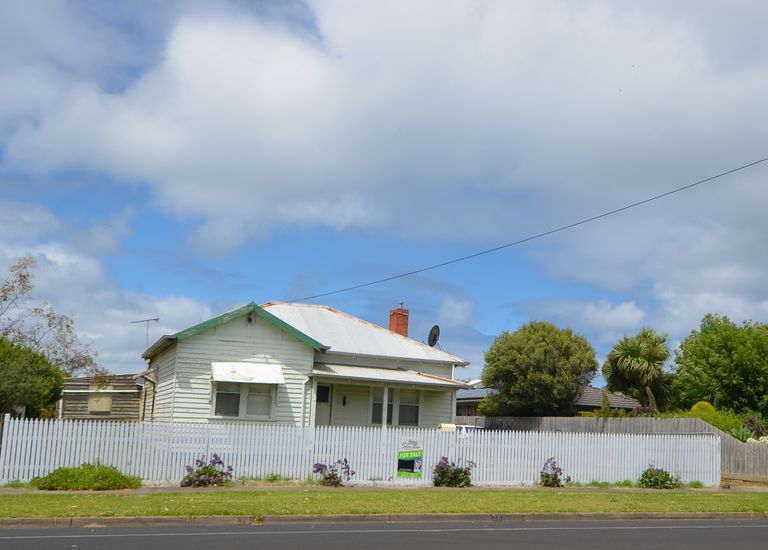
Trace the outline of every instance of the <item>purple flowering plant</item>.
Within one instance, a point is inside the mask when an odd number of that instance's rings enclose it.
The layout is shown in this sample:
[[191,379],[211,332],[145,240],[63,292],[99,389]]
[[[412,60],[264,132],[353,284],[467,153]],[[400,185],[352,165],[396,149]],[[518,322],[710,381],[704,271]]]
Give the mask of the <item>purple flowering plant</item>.
[[231,465],[225,467],[224,463],[220,456],[214,453],[208,462],[204,454],[195,460],[194,466],[188,464],[185,468],[186,472],[180,483],[180,487],[197,487],[222,486],[232,481],[233,473],[233,469]]
[[545,487],[562,487],[563,483],[569,483],[571,480],[570,476],[563,477],[563,470],[557,463],[554,457],[550,457],[544,464],[540,473],[540,484]]
[[475,467],[475,463],[471,461],[467,461],[465,466],[459,466],[454,463],[449,461],[447,457],[441,457],[440,461],[438,462],[433,471],[433,482],[434,486],[460,487],[467,487],[471,486],[471,470]]
[[677,489],[682,488],[683,484],[679,476],[674,476],[667,471],[661,468],[656,468],[651,464],[647,469],[643,471],[637,485],[642,488],[661,489]]
[[313,473],[322,475],[321,484],[328,486],[339,487],[350,480],[355,475],[355,471],[352,470],[347,458],[339,459],[334,463],[327,464],[315,463],[313,467]]

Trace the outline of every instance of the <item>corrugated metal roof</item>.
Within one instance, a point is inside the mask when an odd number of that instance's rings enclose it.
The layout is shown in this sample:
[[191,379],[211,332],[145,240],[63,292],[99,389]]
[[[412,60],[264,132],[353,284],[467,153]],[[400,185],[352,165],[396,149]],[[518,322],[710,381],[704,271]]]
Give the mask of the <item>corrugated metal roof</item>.
[[316,363],[313,372],[314,376],[346,379],[421,385],[441,387],[461,388],[466,386],[462,383],[454,380],[423,374],[419,372],[403,369],[394,369],[324,364]]
[[407,338],[374,324],[322,305],[287,303],[266,303],[261,307],[304,334],[330,348],[330,352],[427,361],[435,361],[465,365],[469,363],[460,358],[412,339]]

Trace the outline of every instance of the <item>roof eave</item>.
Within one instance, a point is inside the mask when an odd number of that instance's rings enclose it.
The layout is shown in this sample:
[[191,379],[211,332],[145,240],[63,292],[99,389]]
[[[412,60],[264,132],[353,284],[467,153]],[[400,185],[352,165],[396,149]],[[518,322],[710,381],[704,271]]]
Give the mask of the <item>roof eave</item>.
[[160,338],[141,355],[142,359],[149,360],[154,356],[163,351],[169,347],[176,342],[177,338],[175,335],[165,335]]
[[367,358],[413,362],[439,363],[442,364],[460,366],[466,366],[470,364],[468,361],[464,361],[457,357],[453,358],[457,360],[447,359],[432,359],[420,358],[404,357],[389,355],[368,354],[352,352],[345,352],[329,349],[328,349],[331,353],[348,357],[356,357]]

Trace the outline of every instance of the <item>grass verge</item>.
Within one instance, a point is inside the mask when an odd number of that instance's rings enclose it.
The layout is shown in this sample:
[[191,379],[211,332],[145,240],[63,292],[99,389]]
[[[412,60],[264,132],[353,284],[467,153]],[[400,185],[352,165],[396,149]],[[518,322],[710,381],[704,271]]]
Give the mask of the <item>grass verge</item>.
[[674,491],[644,492],[557,490],[550,489],[510,490],[462,489],[388,490],[307,488],[294,490],[252,490],[197,492],[169,492],[141,494],[92,493],[58,494],[29,492],[0,495],[0,517],[10,518],[33,517],[110,517],[244,515],[260,518],[265,515],[342,514],[473,513],[522,513],[677,512],[768,512],[768,493],[713,493]]

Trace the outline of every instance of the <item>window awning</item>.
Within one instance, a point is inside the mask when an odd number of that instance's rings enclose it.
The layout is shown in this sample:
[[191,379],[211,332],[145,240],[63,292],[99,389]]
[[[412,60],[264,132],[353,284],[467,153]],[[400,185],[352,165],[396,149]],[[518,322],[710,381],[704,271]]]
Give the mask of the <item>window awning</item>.
[[251,383],[262,384],[285,384],[281,366],[277,364],[246,362],[212,362],[212,377],[214,381],[223,382]]

